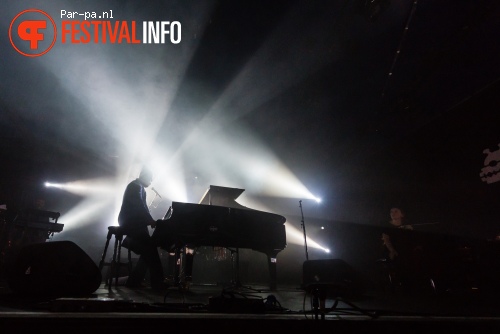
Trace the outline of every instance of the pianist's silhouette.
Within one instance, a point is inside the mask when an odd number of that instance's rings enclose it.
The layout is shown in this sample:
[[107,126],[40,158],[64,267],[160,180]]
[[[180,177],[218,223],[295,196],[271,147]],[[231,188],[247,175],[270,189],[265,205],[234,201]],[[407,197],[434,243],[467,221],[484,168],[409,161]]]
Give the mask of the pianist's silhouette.
[[136,288],[140,287],[142,282],[145,278],[148,268],[149,270],[151,287],[154,289],[163,289],[168,287],[164,282],[163,270],[157,247],[152,241],[149,233],[148,226],[156,228],[156,221],[152,218],[147,205],[145,188],[151,185],[153,177],[152,173],[148,168],[143,168],[140,173],[139,177],[128,184],[124,193],[122,204],[118,219],[119,225],[125,229],[127,236],[123,242],[123,246],[140,255],[138,262],[126,282],[126,286],[132,288]]

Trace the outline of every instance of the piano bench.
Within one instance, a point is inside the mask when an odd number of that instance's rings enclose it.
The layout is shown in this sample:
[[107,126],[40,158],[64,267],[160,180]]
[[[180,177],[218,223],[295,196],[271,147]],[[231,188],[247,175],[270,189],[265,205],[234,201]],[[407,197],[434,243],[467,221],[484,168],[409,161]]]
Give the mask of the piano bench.
[[[99,270],[101,270],[105,267],[109,267],[108,274],[104,277],[106,277],[106,284],[111,291],[113,277],[115,280],[115,287],[118,286],[118,279],[120,275],[120,268],[124,266],[127,268],[129,274],[131,273],[132,267],[131,250],[127,248],[127,262],[121,263],[121,255],[122,243],[123,239],[126,234],[122,227],[118,226],[109,226],[104,249],[101,258],[99,265]],[[114,235],[114,247],[112,256],[108,263],[106,261],[106,257],[108,248],[110,241]]]

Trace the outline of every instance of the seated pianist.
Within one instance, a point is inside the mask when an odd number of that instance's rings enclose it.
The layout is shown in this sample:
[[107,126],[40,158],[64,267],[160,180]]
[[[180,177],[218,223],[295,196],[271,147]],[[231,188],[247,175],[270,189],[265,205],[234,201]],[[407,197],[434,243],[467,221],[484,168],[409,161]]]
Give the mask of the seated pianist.
[[152,218],[146,200],[146,193],[145,189],[151,185],[153,178],[153,173],[145,166],[140,172],[139,176],[128,184],[123,195],[122,203],[118,218],[119,225],[126,231],[126,237],[123,241],[123,246],[129,249],[139,255],[139,259],[132,271],[126,282],[126,286],[130,288],[141,288],[147,273],[149,271],[150,284],[152,289],[157,290],[163,290],[168,288],[168,284],[164,280],[164,276],[163,269],[156,244],[152,240],[149,233],[148,227],[156,228],[157,221]]

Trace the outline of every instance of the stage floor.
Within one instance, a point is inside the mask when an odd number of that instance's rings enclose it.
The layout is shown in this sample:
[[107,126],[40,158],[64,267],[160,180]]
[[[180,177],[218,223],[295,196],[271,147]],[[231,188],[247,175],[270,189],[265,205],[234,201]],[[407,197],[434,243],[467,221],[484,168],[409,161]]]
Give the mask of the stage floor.
[[147,287],[133,290],[120,286],[110,289],[103,283],[92,295],[83,297],[60,297],[56,298],[24,296],[12,292],[4,283],[1,287],[0,302],[0,328],[9,328],[23,330],[35,330],[46,329],[55,332],[73,333],[115,329],[124,332],[131,330],[165,328],[165,332],[173,328],[188,330],[203,330],[214,329],[221,333],[270,332],[278,329],[294,331],[301,330],[308,331],[312,328],[329,328],[363,332],[367,330],[397,328],[412,332],[441,328],[451,329],[455,332],[489,332],[500,329],[500,304],[496,298],[477,297],[472,294],[457,296],[443,296],[409,292],[366,291],[362,296],[351,298],[327,296],[324,309],[317,307],[314,291],[306,291],[299,286],[279,286],[274,292],[262,285],[228,285],[193,284],[187,289],[172,287],[162,292],[155,291]]

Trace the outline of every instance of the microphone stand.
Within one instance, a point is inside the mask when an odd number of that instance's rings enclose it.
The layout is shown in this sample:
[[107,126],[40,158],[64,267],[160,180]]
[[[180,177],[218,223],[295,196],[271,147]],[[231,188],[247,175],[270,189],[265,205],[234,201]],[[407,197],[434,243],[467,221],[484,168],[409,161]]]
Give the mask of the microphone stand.
[[156,198],[157,197],[159,196],[155,194],[155,196],[148,206],[149,209],[151,209],[151,207],[153,204]]
[[299,200],[299,205],[301,212],[302,219],[301,222],[301,226],[303,230],[304,238],[305,252],[306,256],[306,260],[308,260],[308,252],[307,245],[306,234],[306,230],[305,226],[303,213],[302,208],[302,200]]
[[[152,208],[151,207],[153,204],[156,198],[159,197],[161,202],[162,197],[156,190],[155,188],[154,190],[154,187],[151,188],[152,190],[155,194],[155,196],[151,202],[148,206],[148,208]],[[159,202],[155,207],[153,208],[157,208],[159,204]]]

